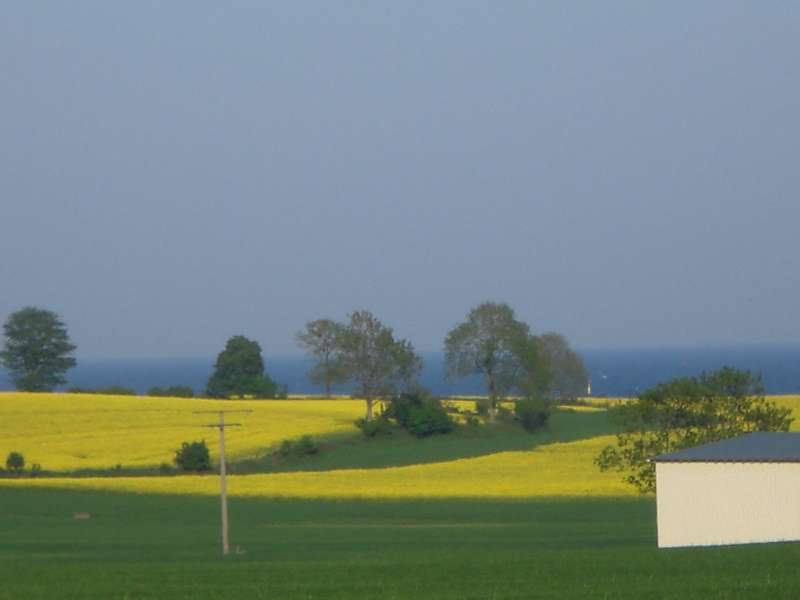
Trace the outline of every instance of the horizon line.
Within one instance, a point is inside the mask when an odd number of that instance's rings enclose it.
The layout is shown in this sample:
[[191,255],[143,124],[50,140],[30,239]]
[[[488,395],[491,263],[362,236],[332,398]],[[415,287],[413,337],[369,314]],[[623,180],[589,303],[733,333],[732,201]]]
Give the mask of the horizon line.
[[[660,350],[667,351],[726,350],[751,349],[777,349],[791,347],[800,347],[800,341],[770,342],[710,343],[684,344],[643,345],[590,345],[574,347],[577,352],[594,352],[601,351],[605,352],[656,351]],[[177,355],[119,355],[111,356],[87,355],[83,356],[79,354],[75,355],[77,359],[90,361],[143,360],[214,360],[219,353],[213,354]],[[266,359],[285,359],[312,358],[310,354],[300,353],[269,353],[263,352],[262,356]],[[421,350],[417,352],[422,356],[431,355],[444,355],[443,350]]]

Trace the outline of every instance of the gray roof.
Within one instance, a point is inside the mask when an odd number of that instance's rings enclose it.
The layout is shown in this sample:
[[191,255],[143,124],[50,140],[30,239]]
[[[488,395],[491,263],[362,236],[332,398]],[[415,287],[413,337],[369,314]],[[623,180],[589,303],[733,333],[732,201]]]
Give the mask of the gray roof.
[[800,462],[800,432],[778,432],[774,433],[758,432],[660,455],[653,458],[651,462]]

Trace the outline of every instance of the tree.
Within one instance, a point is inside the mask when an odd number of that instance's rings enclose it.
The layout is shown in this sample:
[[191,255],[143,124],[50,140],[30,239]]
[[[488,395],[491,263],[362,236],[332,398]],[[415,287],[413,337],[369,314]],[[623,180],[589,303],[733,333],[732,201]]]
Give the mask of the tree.
[[328,399],[331,395],[331,385],[346,382],[346,375],[339,360],[338,341],[342,331],[342,325],[330,319],[320,319],[307,323],[305,329],[296,335],[297,343],[310,354],[319,360],[310,370],[308,376],[311,382],[318,385],[324,385],[325,395]]
[[67,383],[64,374],[77,363],[71,354],[77,348],[70,341],[64,324],[54,312],[33,307],[26,307],[10,315],[4,325],[5,343],[4,349],[0,353],[0,362],[8,371],[17,389],[30,392],[51,391],[54,387]]
[[6,468],[13,473],[21,473],[25,465],[25,461],[24,456],[20,453],[15,451],[11,451],[8,455],[6,459]]
[[228,340],[224,350],[219,354],[214,367],[214,371],[207,384],[207,394],[211,397],[223,398],[251,396],[257,398],[273,398],[281,395],[280,387],[265,373],[260,344],[255,341],[250,340],[243,336],[237,335]]
[[717,371],[690,378],[680,378],[656,386],[640,395],[638,399],[621,405],[614,413],[623,430],[617,435],[616,446],[606,446],[594,461],[602,471],[612,470],[627,473],[625,480],[643,492],[655,491],[655,469],[649,459],[660,454],[757,431],[787,431],[792,421],[790,409],[780,407],[765,399],[761,378],[749,372],[726,367]]
[[408,388],[416,379],[422,368],[422,360],[415,352],[411,343],[405,340],[395,340],[392,329],[384,325],[369,311],[361,310],[352,313],[347,324],[342,326],[337,342],[339,359],[345,377],[356,385],[356,393],[366,400],[366,422],[373,420],[373,404],[376,399],[389,397],[400,388]]
[[531,360],[536,352],[530,334],[528,325],[516,319],[513,310],[507,304],[486,302],[470,310],[465,321],[455,327],[447,334],[444,345],[446,370],[448,378],[481,375],[486,384],[489,401],[489,417],[493,421],[501,399],[520,383],[519,377],[524,361],[521,355],[526,352]]
[[541,337],[529,334],[515,337],[510,344],[511,350],[511,358],[514,362],[507,378],[509,390],[521,396],[525,399],[548,403],[547,399],[552,395],[552,372],[548,358],[542,346],[542,341]]
[[550,376],[550,393],[563,401],[573,401],[586,391],[588,383],[588,375],[582,359],[571,347],[567,339],[559,333],[551,332],[539,336],[539,344],[543,355],[547,363]]

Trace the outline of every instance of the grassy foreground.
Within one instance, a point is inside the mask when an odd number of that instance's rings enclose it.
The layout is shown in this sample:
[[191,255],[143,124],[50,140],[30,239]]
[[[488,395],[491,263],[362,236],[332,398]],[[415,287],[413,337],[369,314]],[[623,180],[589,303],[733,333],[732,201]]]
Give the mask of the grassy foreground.
[[[800,543],[685,550],[658,550],[655,545],[655,507],[652,499],[545,499],[518,501],[334,501],[238,499],[231,502],[232,542],[245,552],[221,559],[218,544],[218,505],[215,498],[111,494],[101,492],[45,491],[20,488],[0,490],[0,599],[58,598],[396,598],[490,599],[518,598],[796,598],[800,592]],[[92,513],[89,520],[72,519],[78,510]]]

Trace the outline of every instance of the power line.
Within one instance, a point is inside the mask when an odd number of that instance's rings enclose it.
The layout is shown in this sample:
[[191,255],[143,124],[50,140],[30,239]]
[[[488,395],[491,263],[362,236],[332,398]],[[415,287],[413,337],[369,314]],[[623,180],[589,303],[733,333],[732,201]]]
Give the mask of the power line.
[[217,411],[211,410],[193,411],[193,414],[198,414],[217,413],[219,416],[219,423],[203,425],[203,427],[218,428],[220,433],[220,483],[221,505],[221,528],[222,550],[222,555],[229,555],[228,513],[226,483],[225,444],[225,431],[226,427],[241,427],[240,423],[225,423],[225,413],[250,413],[254,411],[246,409],[239,409],[237,410],[221,410]]

